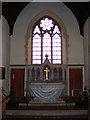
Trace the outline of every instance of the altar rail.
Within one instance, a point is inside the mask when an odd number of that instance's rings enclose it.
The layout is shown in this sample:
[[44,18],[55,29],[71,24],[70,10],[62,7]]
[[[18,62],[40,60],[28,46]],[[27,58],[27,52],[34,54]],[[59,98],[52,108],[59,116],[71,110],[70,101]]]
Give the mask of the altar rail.
[[[65,109],[69,109],[69,108],[71,105],[73,109],[73,107],[76,109],[88,109],[89,113],[89,119],[90,117],[90,97],[86,96],[82,97],[84,96],[77,97],[73,96],[74,97],[70,96],[72,97],[66,96],[68,97],[61,97],[57,100],[59,101],[49,102],[46,103],[48,104],[52,104],[52,105],[54,104],[58,104],[60,107],[60,103]],[[41,103],[42,102],[39,103],[38,101],[34,101],[34,97],[30,96],[32,97],[19,97],[14,99],[14,97],[9,97],[10,100],[9,100],[7,104],[7,109],[9,105],[9,108],[11,104],[12,108],[14,104],[14,107],[16,102],[17,105],[22,104],[22,107],[24,105],[25,107],[25,104],[27,108],[28,107],[33,103],[34,104],[45,104],[43,102]]]

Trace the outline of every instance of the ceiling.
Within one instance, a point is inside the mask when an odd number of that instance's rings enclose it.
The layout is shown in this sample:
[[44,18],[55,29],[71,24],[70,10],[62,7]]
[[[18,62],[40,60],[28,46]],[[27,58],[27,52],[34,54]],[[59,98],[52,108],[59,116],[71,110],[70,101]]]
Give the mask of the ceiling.
[[[16,20],[21,11],[31,2],[2,2],[2,14],[6,19],[10,27],[10,34],[11,36],[13,32],[13,28]],[[79,24],[80,30],[80,34],[83,35],[83,27],[85,22],[90,15],[90,2],[64,2],[65,5],[72,11],[76,18]]]

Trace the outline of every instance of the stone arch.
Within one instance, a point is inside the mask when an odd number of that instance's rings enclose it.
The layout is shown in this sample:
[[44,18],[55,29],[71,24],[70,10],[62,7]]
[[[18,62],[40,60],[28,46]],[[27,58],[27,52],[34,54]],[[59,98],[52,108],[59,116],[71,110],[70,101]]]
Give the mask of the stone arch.
[[31,64],[31,61],[32,57],[31,59],[32,54],[31,50],[32,51],[31,49],[32,47],[31,43],[32,39],[32,31],[33,27],[36,22],[37,21],[41,18],[45,16],[50,16],[50,17],[55,19],[55,20],[58,24],[61,30],[62,40],[63,44],[62,42],[62,55],[63,53],[62,58],[62,64],[67,64],[67,59],[68,61],[67,56],[68,56],[67,53],[68,55],[67,51],[68,37],[65,25],[61,19],[62,18],[59,18],[56,14],[51,11],[47,10],[43,11],[36,15],[29,24],[28,27],[25,39],[26,41],[26,64],[29,65]]
[[33,67],[31,71],[31,81],[35,81],[35,68]]
[[40,81],[40,68],[37,68],[36,75],[37,82],[38,81]]
[[53,70],[54,80],[57,80],[57,69],[56,66]]
[[62,68],[60,66],[59,71],[59,80],[60,80],[64,79],[61,77],[63,76],[62,73]]

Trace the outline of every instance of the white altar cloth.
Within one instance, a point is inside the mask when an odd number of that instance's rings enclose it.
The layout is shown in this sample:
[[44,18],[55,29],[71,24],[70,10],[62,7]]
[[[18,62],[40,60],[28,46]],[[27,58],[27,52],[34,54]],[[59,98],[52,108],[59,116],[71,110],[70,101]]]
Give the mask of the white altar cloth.
[[54,101],[58,99],[61,94],[63,87],[64,89],[64,84],[60,83],[31,83],[29,87],[30,87],[29,91],[30,90],[29,92],[31,96],[34,96],[35,100],[43,101],[47,102],[45,101]]

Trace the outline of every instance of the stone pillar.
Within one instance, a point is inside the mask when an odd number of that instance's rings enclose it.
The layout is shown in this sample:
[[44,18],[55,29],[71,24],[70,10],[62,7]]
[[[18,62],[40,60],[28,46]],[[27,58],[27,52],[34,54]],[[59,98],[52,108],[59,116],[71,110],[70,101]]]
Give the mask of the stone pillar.
[[90,16],[88,19],[88,44],[89,42],[88,47],[88,89],[90,89]]
[[88,120],[90,120],[90,96],[89,94],[88,101]]
[[85,84],[87,87],[87,89],[90,89],[90,61],[89,63],[90,59],[90,17],[89,17],[86,22],[84,26],[84,54],[85,68]]
[[24,89],[25,91],[24,92],[24,96],[28,96],[29,86],[29,68],[30,67],[26,66],[25,74],[26,72],[26,79],[25,77],[26,80],[24,85]]
[[29,69],[29,80],[31,83],[31,66]]

